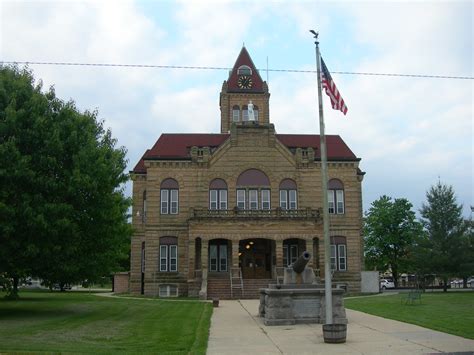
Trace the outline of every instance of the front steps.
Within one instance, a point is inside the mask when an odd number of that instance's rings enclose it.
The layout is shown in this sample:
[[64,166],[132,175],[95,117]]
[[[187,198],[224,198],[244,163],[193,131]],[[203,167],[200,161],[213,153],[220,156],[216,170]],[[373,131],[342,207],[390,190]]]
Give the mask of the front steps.
[[276,280],[270,279],[243,279],[243,295],[240,289],[234,289],[232,293],[234,297],[231,297],[231,288],[230,279],[226,278],[209,278],[207,288],[207,298],[210,299],[216,298],[223,299],[259,299],[259,289],[268,287],[269,283],[276,283]]

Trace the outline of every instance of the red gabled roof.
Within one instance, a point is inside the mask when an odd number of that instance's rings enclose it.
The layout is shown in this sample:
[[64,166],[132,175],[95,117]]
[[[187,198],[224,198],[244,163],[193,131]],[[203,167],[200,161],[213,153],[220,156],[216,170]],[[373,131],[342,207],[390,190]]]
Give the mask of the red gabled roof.
[[[162,134],[155,144],[151,149],[147,150],[133,170],[134,173],[146,173],[146,168],[144,164],[144,160],[149,159],[161,160],[174,159],[178,160],[183,159],[190,159],[190,148],[194,146],[203,147],[212,147],[216,148],[223,144],[230,136],[229,134]],[[320,159],[320,135],[276,134],[277,139],[284,145],[290,149],[312,147],[315,151],[315,158]],[[358,159],[345,143],[339,135],[326,135],[328,160],[356,160]]]
[[[318,135],[283,134],[276,134],[276,136],[280,141],[283,144],[289,148],[297,148],[312,147],[315,151],[315,157],[320,159],[320,136]],[[330,160],[356,160],[357,158],[339,135],[326,135],[327,157]]]
[[[248,52],[244,46],[242,49],[229,75],[228,82],[228,92],[263,92],[263,81]],[[238,86],[238,76],[237,72],[238,68],[243,65],[245,65],[251,68],[252,72],[251,79],[252,77],[253,85],[251,89],[240,89]]]
[[134,173],[146,173],[147,170],[144,164],[144,160],[149,152],[151,150],[147,149],[141,158],[135,166],[133,170]]
[[229,138],[230,134],[162,134],[158,140],[149,152],[146,158],[177,159],[181,159],[190,157],[189,150],[192,146],[203,147],[218,147]]

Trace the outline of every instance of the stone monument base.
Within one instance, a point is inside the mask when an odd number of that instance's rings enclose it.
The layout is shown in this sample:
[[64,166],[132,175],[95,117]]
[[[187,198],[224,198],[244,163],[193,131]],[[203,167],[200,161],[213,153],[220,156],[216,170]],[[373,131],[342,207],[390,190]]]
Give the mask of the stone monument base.
[[[260,295],[259,316],[264,317],[264,325],[286,325],[316,323],[325,324],[325,290],[315,285],[269,285],[270,288],[260,289]],[[347,324],[347,320],[343,300],[344,289],[332,289],[333,317],[333,322],[339,324]]]

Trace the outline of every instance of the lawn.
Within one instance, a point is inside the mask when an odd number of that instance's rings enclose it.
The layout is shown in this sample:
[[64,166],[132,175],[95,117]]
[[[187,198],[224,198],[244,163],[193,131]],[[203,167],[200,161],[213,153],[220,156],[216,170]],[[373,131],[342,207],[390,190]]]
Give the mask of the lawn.
[[350,299],[345,299],[345,307],[351,309],[361,311],[366,313],[417,325],[467,338],[474,339],[474,292],[435,292],[431,293],[423,293],[421,297],[421,303],[407,304],[400,299],[404,296],[400,294],[385,296],[365,297]]
[[182,301],[138,300],[119,298],[107,298],[79,292],[20,292],[20,301],[7,301],[1,297],[5,294],[0,293],[0,352],[24,351],[71,352],[96,353],[101,352],[109,353],[124,352],[143,353],[202,354],[206,352],[212,308],[212,304],[196,301]]

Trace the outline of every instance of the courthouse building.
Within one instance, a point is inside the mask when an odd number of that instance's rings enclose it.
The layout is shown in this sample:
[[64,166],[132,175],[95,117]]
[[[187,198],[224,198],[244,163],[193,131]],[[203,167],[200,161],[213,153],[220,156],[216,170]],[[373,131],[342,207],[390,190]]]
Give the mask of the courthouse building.
[[[162,134],[153,146],[146,151],[131,173],[133,181],[133,224],[134,232],[131,243],[130,293],[162,297],[185,296],[249,298],[256,297],[258,288],[280,281],[283,268],[293,262],[306,250],[313,256],[309,264],[321,278],[324,274],[324,244],[323,240],[320,135],[296,134],[277,134],[271,120],[269,108],[270,92],[244,46],[220,92],[221,132],[202,134]],[[361,182],[364,174],[359,168],[360,161],[339,135],[327,135],[329,181],[328,186],[331,246],[331,262],[334,281],[345,284],[349,291],[359,291],[363,254],[361,222],[362,216]],[[317,117],[307,117],[308,122]]]

